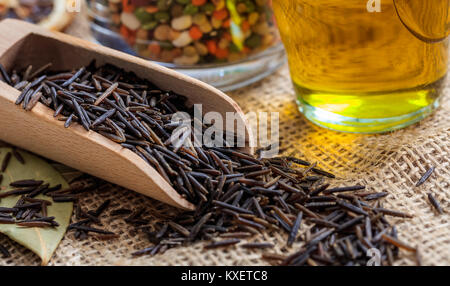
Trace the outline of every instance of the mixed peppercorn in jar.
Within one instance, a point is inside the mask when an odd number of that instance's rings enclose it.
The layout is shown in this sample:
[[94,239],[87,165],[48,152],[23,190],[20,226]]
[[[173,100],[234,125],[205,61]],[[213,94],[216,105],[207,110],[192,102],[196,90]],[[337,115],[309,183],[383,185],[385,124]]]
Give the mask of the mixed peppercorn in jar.
[[[92,2],[96,2],[97,15],[100,14],[111,22],[108,28],[118,33],[139,56],[160,62],[184,65],[218,64],[238,61],[263,51],[279,43],[279,39],[271,9],[271,0],[95,0],[90,0],[92,10]],[[98,10],[99,5],[103,6],[103,11]]]

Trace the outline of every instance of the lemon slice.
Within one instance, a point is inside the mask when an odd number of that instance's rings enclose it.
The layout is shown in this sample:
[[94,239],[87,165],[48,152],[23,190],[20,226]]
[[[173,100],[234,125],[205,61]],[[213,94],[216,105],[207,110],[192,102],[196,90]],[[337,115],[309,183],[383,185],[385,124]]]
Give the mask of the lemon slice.
[[[51,7],[51,11],[46,15],[39,17],[29,17],[32,13],[29,7],[35,2],[34,6],[39,3],[39,0],[30,1],[12,0],[0,0],[0,19],[8,17],[12,17],[33,22],[48,29],[53,30],[61,31],[70,24],[73,18],[77,5],[79,5],[81,0],[46,0],[52,2]],[[8,13],[8,11],[12,11],[14,13]]]

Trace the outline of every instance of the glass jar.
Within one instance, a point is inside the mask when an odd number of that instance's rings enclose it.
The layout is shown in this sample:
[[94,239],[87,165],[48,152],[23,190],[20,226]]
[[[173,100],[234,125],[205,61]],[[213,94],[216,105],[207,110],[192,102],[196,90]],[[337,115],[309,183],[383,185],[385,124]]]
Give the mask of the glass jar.
[[226,91],[240,87],[256,81],[270,74],[284,62],[284,51],[277,30],[271,8],[271,0],[88,0],[89,13],[91,20],[91,28],[95,37],[101,44],[145,58],[199,79]]

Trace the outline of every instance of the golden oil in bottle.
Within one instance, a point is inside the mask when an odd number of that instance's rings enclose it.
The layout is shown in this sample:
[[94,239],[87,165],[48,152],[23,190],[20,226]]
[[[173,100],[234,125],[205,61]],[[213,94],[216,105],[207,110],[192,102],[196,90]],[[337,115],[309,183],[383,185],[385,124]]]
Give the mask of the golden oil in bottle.
[[437,100],[442,91],[444,79],[447,72],[448,54],[448,41],[444,36],[439,39],[427,38],[427,31],[435,32],[447,29],[447,18],[449,10],[449,0],[366,0],[274,0],[273,5],[278,25],[287,53],[290,70],[301,111],[313,122],[332,129],[351,132],[372,133],[394,130],[418,121],[430,113],[437,105]]

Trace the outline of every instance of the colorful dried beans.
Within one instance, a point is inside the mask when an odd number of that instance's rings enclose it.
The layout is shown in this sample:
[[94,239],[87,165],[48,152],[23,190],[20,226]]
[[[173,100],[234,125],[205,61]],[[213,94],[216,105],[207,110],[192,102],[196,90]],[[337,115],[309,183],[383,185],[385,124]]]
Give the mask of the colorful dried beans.
[[103,7],[107,6],[106,10],[113,29],[117,31],[132,46],[139,56],[162,62],[173,63],[179,65],[190,65],[214,63],[223,63],[237,61],[264,50],[279,42],[279,40],[271,10],[271,0],[102,0],[91,0],[91,7],[94,7],[93,2],[97,4],[102,3]]

